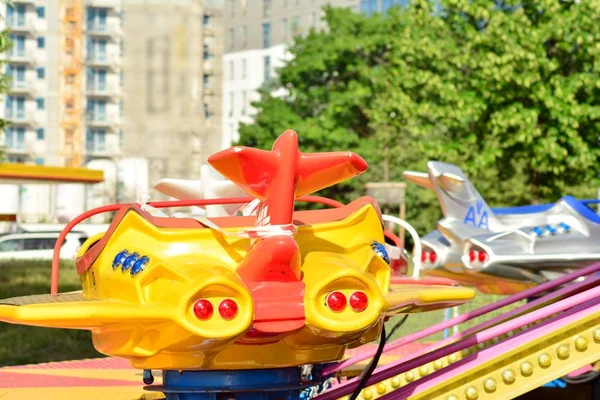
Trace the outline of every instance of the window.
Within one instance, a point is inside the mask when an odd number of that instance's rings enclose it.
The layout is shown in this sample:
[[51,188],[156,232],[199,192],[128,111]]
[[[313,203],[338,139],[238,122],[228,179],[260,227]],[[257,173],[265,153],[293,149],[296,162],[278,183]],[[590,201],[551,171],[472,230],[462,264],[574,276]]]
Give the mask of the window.
[[234,71],[234,63],[235,62],[231,61],[229,63],[229,71],[230,69],[229,76],[232,81],[233,80],[235,76]]
[[294,16],[292,19],[292,34],[295,36],[299,34],[300,32],[300,19],[298,16]]
[[288,18],[283,18],[283,25],[284,37],[286,40],[289,36],[289,22]]
[[230,40],[230,44],[229,48],[232,49],[234,49],[235,45],[235,28],[230,28],[229,33]]
[[6,71],[6,75],[12,78],[11,86],[17,88],[24,87],[26,86],[25,79],[25,66],[13,66],[7,63]]
[[45,38],[43,37],[38,37],[37,40],[37,47],[41,49],[45,48]]
[[107,41],[104,39],[88,38],[87,45],[87,56],[88,60],[93,61],[106,61],[107,57]]
[[94,31],[99,31],[103,32],[107,30],[107,9],[101,8],[88,7],[87,12],[87,29]]
[[23,239],[11,239],[0,242],[0,252],[22,251],[23,249]]
[[25,23],[26,9],[24,4],[13,5],[11,4],[7,4],[6,21],[8,26],[13,27],[24,27]]
[[39,158],[39,157],[35,159],[36,166],[37,165],[44,165],[44,160],[43,158]]
[[45,107],[45,99],[40,97],[38,97],[37,99],[36,97],[36,101],[37,109],[39,110],[43,110]]
[[209,27],[210,27],[210,15],[207,15],[205,13],[202,19],[202,26],[203,24],[205,29]]
[[264,56],[263,62],[264,74],[263,78],[265,82],[266,81],[269,80],[271,76],[271,63],[270,56]]
[[231,92],[229,98],[230,96],[230,103],[229,116],[233,116],[234,114],[234,94],[235,93]]
[[37,7],[36,8],[37,16],[42,19],[45,18],[45,7],[43,6],[39,6]]
[[317,28],[317,14],[313,12],[311,15],[311,25],[313,28]]
[[244,91],[242,93],[242,109],[241,113],[242,115],[246,115],[247,99],[247,93],[248,92]]
[[37,136],[37,140],[44,140],[45,136],[45,132],[44,128],[38,128],[36,132]]
[[211,117],[212,113],[209,107],[209,105],[208,103],[204,103],[204,108],[205,118],[208,119]]
[[43,67],[38,67],[37,69],[36,67],[37,78],[40,79],[45,79],[45,68]]
[[203,46],[203,58],[206,60],[210,59],[210,55],[209,48],[208,44],[205,43]]
[[368,16],[372,15],[372,14],[377,12],[377,6],[378,0],[361,0],[360,5],[360,12],[365,14]]
[[263,16],[265,17],[269,17],[271,14],[271,0],[263,0]]
[[242,79],[246,79],[247,75],[246,71],[247,67],[246,62],[246,58],[242,59]]
[[6,109],[6,117],[10,119],[22,120],[25,119],[25,98],[21,96],[7,96],[5,105]]
[[94,152],[101,152],[106,151],[106,131],[102,129],[88,129],[86,135],[86,147],[87,151]]
[[25,36],[23,35],[10,35],[11,40],[12,42],[12,46],[10,51],[10,55],[12,56],[23,57],[25,56]]
[[263,48],[266,48],[271,47],[271,25],[270,23],[266,23],[264,24],[263,25]]
[[98,100],[88,99],[87,104],[87,118],[93,121],[106,121],[106,100]]
[[204,74],[203,77],[203,85],[204,89],[209,89],[210,87],[210,79],[208,74]]
[[107,69],[99,69],[87,68],[87,89],[91,91],[102,92],[106,91],[106,85]]
[[242,28],[242,37],[243,41],[242,45],[245,47],[247,46],[248,36],[248,31],[247,26],[244,25]]
[[6,145],[9,149],[14,150],[25,150],[25,127],[10,127],[6,129],[5,134]]

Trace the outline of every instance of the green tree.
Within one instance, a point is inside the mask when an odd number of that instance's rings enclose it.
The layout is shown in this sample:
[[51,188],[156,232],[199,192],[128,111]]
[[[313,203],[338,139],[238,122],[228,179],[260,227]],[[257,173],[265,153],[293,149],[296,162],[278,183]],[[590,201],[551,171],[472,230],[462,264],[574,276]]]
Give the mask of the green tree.
[[[358,152],[370,163],[370,171],[355,182],[330,190],[327,194],[347,199],[363,193],[363,182],[383,180],[384,147],[389,149],[390,180],[399,180],[404,169],[425,170],[427,161],[433,159],[454,163],[460,166],[492,205],[515,205],[554,200],[567,193],[579,196],[595,196],[600,168],[598,164],[600,127],[600,25],[596,22],[600,14],[600,2],[551,0],[532,1],[442,0],[441,8],[435,10],[427,0],[413,0],[407,9],[392,9],[387,15],[367,17],[344,9],[326,9],[327,30],[296,39],[290,50],[294,58],[281,69],[279,79],[264,88],[254,123],[240,128],[240,144],[267,148],[284,129],[293,128],[299,132],[301,149],[306,151],[348,149]],[[408,201],[409,220],[423,231],[430,230],[440,213],[433,193],[409,186]]]

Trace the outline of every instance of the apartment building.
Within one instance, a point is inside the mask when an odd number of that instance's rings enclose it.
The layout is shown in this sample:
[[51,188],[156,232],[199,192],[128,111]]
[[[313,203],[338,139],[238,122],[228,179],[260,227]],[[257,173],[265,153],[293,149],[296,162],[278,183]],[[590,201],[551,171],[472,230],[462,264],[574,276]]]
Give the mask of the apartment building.
[[[4,137],[9,161],[54,165],[81,165],[96,157],[109,157],[119,154],[118,140],[121,130],[121,90],[120,86],[122,37],[121,20],[121,0],[97,0],[73,1],[71,6],[60,5],[56,0],[14,0],[1,6],[2,21],[0,28],[10,28],[13,45],[7,56],[6,72],[12,79],[10,90],[4,99],[4,107],[0,107],[0,115],[10,122]],[[79,118],[81,123],[70,126],[65,122]],[[75,137],[80,138],[82,143],[72,143]],[[80,16],[83,21],[72,21]],[[85,112],[75,109],[85,107]],[[72,111],[80,111],[79,115]]]
[[390,8],[394,6],[405,6],[408,4],[408,0],[360,0],[360,5],[359,9],[362,14],[371,15],[375,13],[384,13]]
[[[125,2],[125,72],[124,99],[125,133],[123,140],[123,152],[129,156],[139,156],[147,159],[149,186],[153,185],[161,178],[199,179],[201,165],[206,163],[209,155],[221,148],[221,97],[223,1],[211,0],[138,0]],[[152,198],[160,198],[159,194],[151,191]]]

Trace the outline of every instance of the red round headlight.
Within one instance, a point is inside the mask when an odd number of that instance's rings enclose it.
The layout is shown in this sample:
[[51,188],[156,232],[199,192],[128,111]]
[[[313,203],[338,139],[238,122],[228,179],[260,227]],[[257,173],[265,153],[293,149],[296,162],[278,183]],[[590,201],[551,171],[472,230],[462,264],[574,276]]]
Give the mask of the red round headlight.
[[204,299],[200,299],[195,303],[193,307],[193,311],[197,318],[202,320],[206,320],[210,318],[213,314],[214,310],[212,303],[208,300]]
[[347,304],[347,300],[345,295],[342,292],[336,291],[330,293],[327,297],[326,301],[327,305],[332,311],[336,312],[340,312],[344,310]]
[[469,260],[472,264],[473,263],[478,259],[478,252],[474,250],[470,250],[472,251],[469,251]]
[[224,299],[219,305],[219,313],[223,319],[230,320],[236,317],[238,312],[238,305],[234,300],[230,299]]
[[368,299],[367,295],[363,292],[359,291],[353,293],[350,297],[349,302],[352,309],[357,312],[361,312],[365,310],[367,308],[368,304]]

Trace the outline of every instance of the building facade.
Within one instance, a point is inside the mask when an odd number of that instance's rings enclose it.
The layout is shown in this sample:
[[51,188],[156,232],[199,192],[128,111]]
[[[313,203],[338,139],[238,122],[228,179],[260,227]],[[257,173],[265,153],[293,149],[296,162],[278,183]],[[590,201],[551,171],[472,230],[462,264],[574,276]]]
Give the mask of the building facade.
[[278,70],[290,57],[287,49],[294,36],[306,34],[311,28],[318,30],[322,28],[323,7],[328,5],[351,8],[358,11],[358,0],[260,0],[256,1],[244,0],[225,0],[224,14],[225,18],[225,53],[223,59],[223,124],[222,147],[226,147],[239,139],[238,132],[240,123],[250,123],[255,112],[250,103],[259,99],[258,88],[276,76]]
[[[161,178],[198,179],[201,165],[205,163],[209,155],[220,149],[221,143],[222,18],[222,2],[205,0],[138,0],[125,2],[125,83],[124,87],[125,111],[125,135],[123,139],[123,152],[129,156],[145,157],[148,161],[148,175],[150,187]],[[152,198],[161,197],[151,190]]]
[[0,99],[0,116],[9,122],[0,140],[7,148],[8,161],[63,166],[86,166],[105,171],[106,183],[87,188],[71,185],[1,185],[0,211],[19,213],[21,220],[30,222],[63,220],[86,209],[105,203],[137,200],[140,191],[163,177],[192,178],[197,176],[208,155],[222,147],[221,142],[222,0],[13,0],[0,5],[0,29],[10,28],[13,47],[3,57],[7,74],[12,78],[10,91]]

